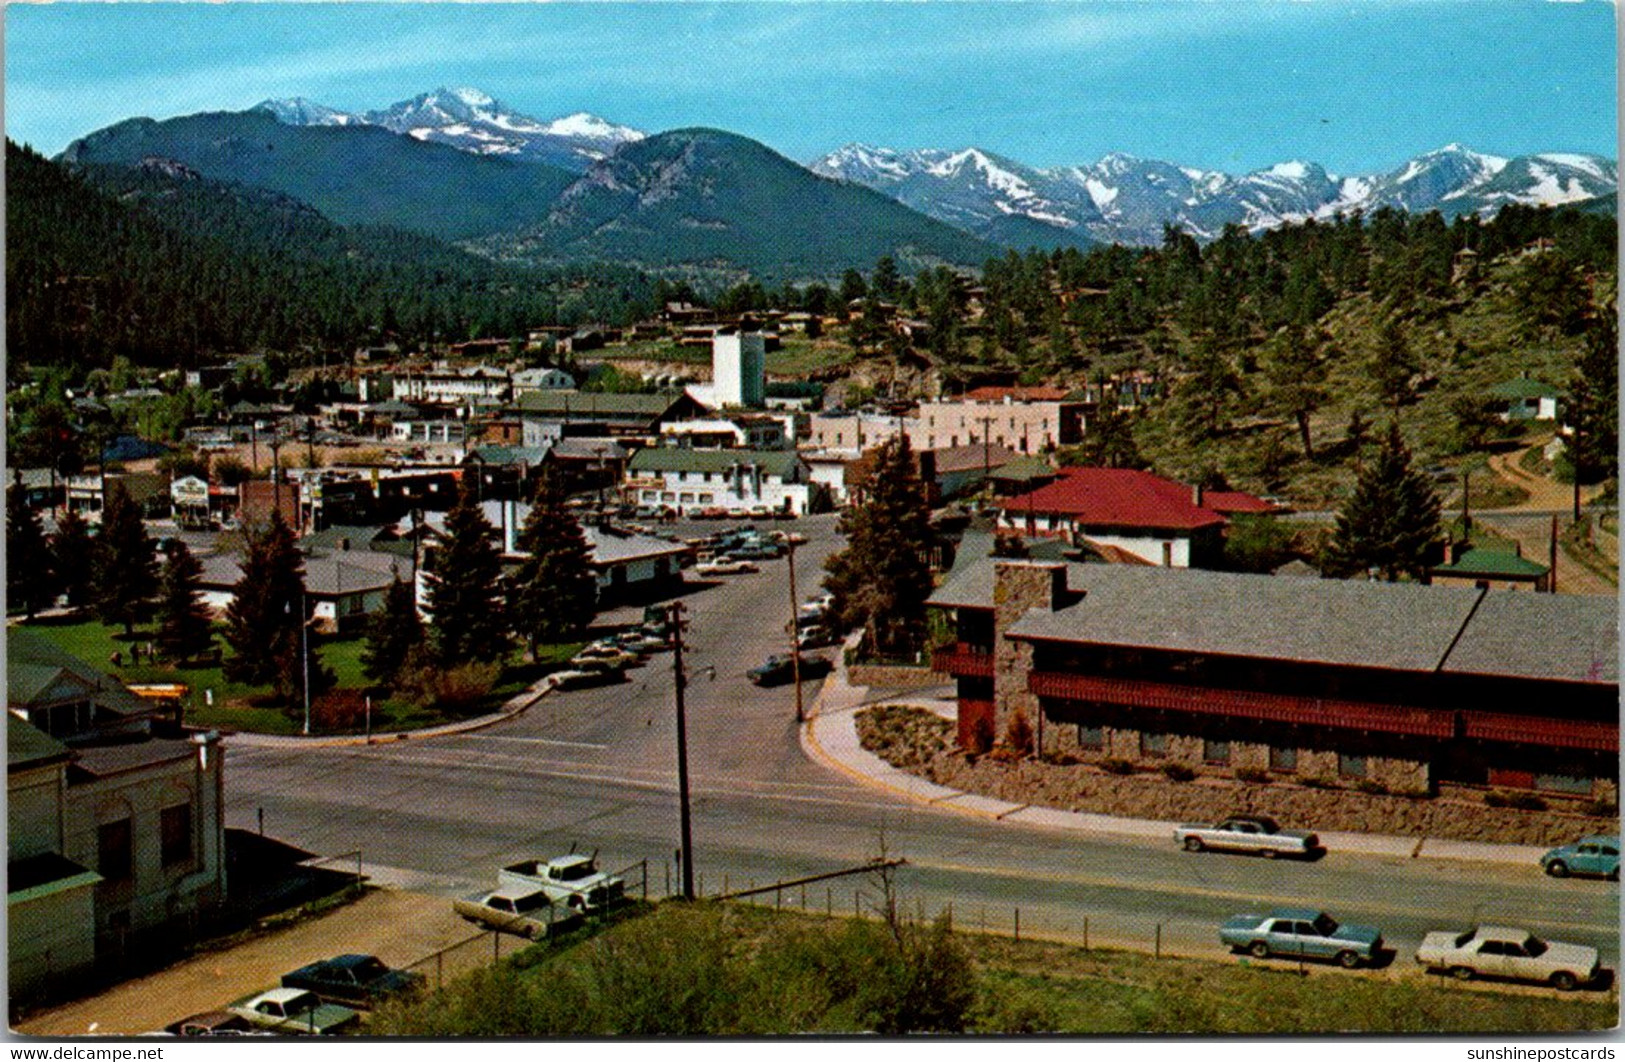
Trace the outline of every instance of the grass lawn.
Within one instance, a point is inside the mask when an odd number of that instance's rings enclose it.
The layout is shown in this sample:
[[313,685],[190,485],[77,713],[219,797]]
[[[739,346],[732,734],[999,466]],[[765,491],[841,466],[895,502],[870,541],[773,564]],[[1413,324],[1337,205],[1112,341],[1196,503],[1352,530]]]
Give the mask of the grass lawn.
[[[220,665],[180,667],[168,664],[132,664],[132,645],[144,645],[155,636],[152,625],[137,625],[134,637],[127,639],[121,627],[108,627],[94,620],[49,618],[23,624],[31,631],[125,683],[183,683],[191,689],[184,702],[185,720],[191,725],[273,734],[298,734],[303,728],[302,706],[291,709],[270,703],[270,687],[247,685],[227,680]],[[573,656],[583,645],[578,642],[543,647],[536,662],[522,661],[516,652],[491,691],[472,712],[450,714],[434,707],[422,708],[406,700],[381,694],[372,703],[373,730],[417,729],[491,711]],[[370,685],[362,674],[361,655],[366,641],[360,636],[322,638],[319,643],[319,659],[337,674],[337,691],[366,691]],[[326,731],[317,723],[312,733],[334,733],[360,730],[363,724]],[[115,652],[122,655],[123,665],[115,668],[110,659]],[[217,627],[217,644],[224,646],[223,629]]]

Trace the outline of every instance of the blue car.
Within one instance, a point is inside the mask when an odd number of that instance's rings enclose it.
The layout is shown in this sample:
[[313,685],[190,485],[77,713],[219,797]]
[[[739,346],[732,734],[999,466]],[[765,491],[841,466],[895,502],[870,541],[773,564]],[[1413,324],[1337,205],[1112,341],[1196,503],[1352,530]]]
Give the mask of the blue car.
[[1599,876],[1618,881],[1620,860],[1620,841],[1617,836],[1586,836],[1571,844],[1553,848],[1541,857],[1540,864],[1547,874],[1559,878],[1575,875]]
[[1272,957],[1331,959],[1347,969],[1375,961],[1382,948],[1382,932],[1375,927],[1341,924],[1322,911],[1311,909],[1282,908],[1265,915],[1244,914],[1231,917],[1220,927],[1220,941],[1234,950],[1245,951],[1260,959]]

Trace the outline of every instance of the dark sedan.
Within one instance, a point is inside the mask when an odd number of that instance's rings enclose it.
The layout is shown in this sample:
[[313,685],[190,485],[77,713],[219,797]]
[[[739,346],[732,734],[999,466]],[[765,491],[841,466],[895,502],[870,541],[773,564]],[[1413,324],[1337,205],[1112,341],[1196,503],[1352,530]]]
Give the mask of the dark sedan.
[[421,974],[389,968],[376,957],[362,954],[345,954],[310,964],[285,975],[281,978],[282,987],[308,990],[325,1002],[364,1007],[370,1007],[390,997],[416,991],[422,987],[425,978]]
[[[776,656],[770,658],[763,664],[746,672],[747,678],[755,685],[764,687],[786,684],[795,680],[795,664],[789,655]],[[821,678],[829,674],[833,667],[831,660],[818,656],[801,656],[800,661],[800,678],[805,681]]]

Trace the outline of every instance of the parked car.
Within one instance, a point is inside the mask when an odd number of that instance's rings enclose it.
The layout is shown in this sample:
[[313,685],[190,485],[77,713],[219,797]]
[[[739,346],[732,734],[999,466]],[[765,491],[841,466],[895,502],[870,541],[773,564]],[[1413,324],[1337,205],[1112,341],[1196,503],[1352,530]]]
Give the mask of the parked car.
[[240,1016],[255,1026],[276,1032],[300,1035],[327,1035],[352,1027],[360,1021],[358,1012],[347,1007],[322,1002],[313,992],[302,989],[278,987],[244,997],[227,1006],[228,1012]]
[[818,625],[813,625],[800,628],[796,643],[798,649],[813,649],[822,648],[837,644],[839,640],[835,634],[829,628]]
[[1620,861],[1620,839],[1615,836],[1596,835],[1584,837],[1571,844],[1553,848],[1541,856],[1540,863],[1547,874],[1559,878],[1575,875],[1601,876],[1618,881]]
[[1312,832],[1282,829],[1271,817],[1259,815],[1235,815],[1214,824],[1181,824],[1175,828],[1174,839],[1188,851],[1195,852],[1211,849],[1257,853],[1269,859],[1279,855],[1308,856],[1319,849],[1318,837]]
[[736,560],[769,560],[776,559],[783,555],[783,548],[775,544],[764,543],[739,546],[730,550],[728,555]]
[[554,672],[548,675],[545,680],[546,687],[551,690],[563,691],[615,683],[624,680],[623,670],[610,668],[572,668]]
[[722,558],[701,562],[695,565],[694,570],[695,574],[700,576],[754,573],[760,570],[757,565],[749,561],[730,558]]
[[628,651],[638,653],[646,653],[659,651],[671,648],[671,642],[667,638],[649,633],[641,629],[636,629],[623,633],[617,637],[617,643]]
[[[763,687],[780,685],[794,681],[795,665],[790,655],[774,655],[761,665],[746,672],[747,677],[753,684]],[[806,681],[823,677],[833,669],[832,661],[820,656],[801,656],[800,661],[800,679]]]
[[642,659],[637,654],[621,647],[587,646],[568,661],[573,669],[588,670],[606,668],[622,670],[640,663]]
[[1278,955],[1293,958],[1331,959],[1347,969],[1373,962],[1382,949],[1381,931],[1375,927],[1340,924],[1325,912],[1312,909],[1282,908],[1265,915],[1247,914],[1232,916],[1221,925],[1219,937],[1222,943],[1236,950],[1243,950],[1260,959]]
[[162,1032],[151,1035],[170,1035],[188,1039],[199,1038],[216,1038],[263,1037],[273,1035],[269,1030],[259,1027],[241,1015],[223,1010],[216,1010],[193,1015],[167,1025]]
[[581,923],[580,911],[553,900],[539,884],[511,884],[499,880],[499,888],[491,891],[477,892],[453,901],[453,911],[466,920],[502,932],[539,940],[564,932]]
[[362,954],[345,954],[306,965],[283,976],[281,982],[284,988],[306,989],[314,993],[324,1002],[369,1008],[386,999],[419,991],[424,983],[424,975],[402,970],[391,969],[374,956]]
[[1525,929],[1491,926],[1479,926],[1462,932],[1436,931],[1427,933],[1416,955],[1416,961],[1433,972],[1448,972],[1462,981],[1478,977],[1506,978],[1550,984],[1560,990],[1571,990],[1577,986],[1595,982],[1602,971],[1598,950],[1587,946],[1544,940]]

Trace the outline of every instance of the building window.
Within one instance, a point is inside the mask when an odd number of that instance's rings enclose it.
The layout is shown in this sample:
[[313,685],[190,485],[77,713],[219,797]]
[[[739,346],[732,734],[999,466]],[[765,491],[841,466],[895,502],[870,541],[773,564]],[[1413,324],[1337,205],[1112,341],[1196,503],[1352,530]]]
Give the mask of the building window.
[[1105,745],[1105,737],[1103,728],[1098,726],[1090,726],[1079,724],[1077,728],[1077,742],[1080,747],[1091,749],[1103,749]]
[[1140,736],[1140,747],[1141,755],[1145,757],[1161,757],[1167,755],[1168,747],[1168,734],[1161,733],[1142,732]]
[[659,491],[649,490],[644,490],[642,493],[642,500],[646,502],[653,502],[658,501],[659,495]]
[[190,804],[180,804],[160,810],[161,858],[162,865],[166,868],[193,862],[192,810]]
[[1360,755],[1354,755],[1339,753],[1338,760],[1338,772],[1341,777],[1360,779],[1367,777],[1367,757]]
[[1285,748],[1271,747],[1269,751],[1269,765],[1271,770],[1282,771],[1293,771],[1297,769],[1297,748]]
[[115,821],[103,824],[98,829],[98,872],[109,881],[122,881],[130,879],[133,874],[133,845],[132,824],[129,816]]
[[1203,743],[1203,759],[1205,763],[1224,764],[1229,763],[1231,758],[1231,749],[1230,742],[1226,740],[1219,740],[1205,739]]

